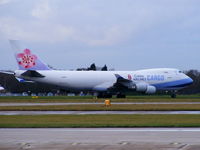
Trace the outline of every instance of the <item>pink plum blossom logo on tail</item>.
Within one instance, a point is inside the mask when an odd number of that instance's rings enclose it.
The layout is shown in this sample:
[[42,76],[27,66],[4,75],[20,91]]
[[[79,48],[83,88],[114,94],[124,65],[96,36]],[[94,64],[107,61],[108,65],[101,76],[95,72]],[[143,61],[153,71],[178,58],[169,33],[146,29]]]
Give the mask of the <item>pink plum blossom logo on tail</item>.
[[30,68],[36,65],[37,56],[31,53],[32,52],[28,49],[26,49],[22,52],[24,53],[21,53],[17,54],[17,56],[18,64],[24,67],[25,68]]

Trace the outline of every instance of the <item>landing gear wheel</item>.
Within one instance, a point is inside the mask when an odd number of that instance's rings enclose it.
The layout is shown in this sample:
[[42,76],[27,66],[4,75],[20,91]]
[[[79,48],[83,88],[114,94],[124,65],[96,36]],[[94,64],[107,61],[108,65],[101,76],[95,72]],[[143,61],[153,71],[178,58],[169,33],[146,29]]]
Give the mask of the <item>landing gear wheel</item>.
[[112,94],[105,94],[105,98],[112,98]]
[[171,98],[176,98],[176,93],[172,93],[171,96]]
[[112,98],[112,94],[104,93],[99,93],[97,96],[97,98]]

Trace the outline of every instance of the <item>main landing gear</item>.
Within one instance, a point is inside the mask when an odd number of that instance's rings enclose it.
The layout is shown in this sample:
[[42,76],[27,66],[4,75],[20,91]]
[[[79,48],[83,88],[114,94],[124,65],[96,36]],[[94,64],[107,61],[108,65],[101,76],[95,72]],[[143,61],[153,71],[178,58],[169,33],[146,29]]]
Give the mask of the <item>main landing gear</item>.
[[112,94],[106,93],[98,93],[97,98],[112,98]]
[[116,97],[119,98],[126,98],[126,95],[121,93],[118,93]]
[[[98,93],[97,98],[112,98],[112,94],[108,93]],[[126,98],[126,95],[121,93],[118,93],[116,96],[116,98]]]

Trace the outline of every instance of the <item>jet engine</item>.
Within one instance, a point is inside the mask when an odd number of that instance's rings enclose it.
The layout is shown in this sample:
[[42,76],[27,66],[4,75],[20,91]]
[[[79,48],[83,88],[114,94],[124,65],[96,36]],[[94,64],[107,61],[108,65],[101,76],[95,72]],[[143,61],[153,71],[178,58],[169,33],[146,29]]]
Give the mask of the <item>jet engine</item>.
[[147,94],[152,94],[156,92],[156,87],[149,85],[146,83],[136,83],[135,87],[136,85],[136,91],[139,92],[143,92]]

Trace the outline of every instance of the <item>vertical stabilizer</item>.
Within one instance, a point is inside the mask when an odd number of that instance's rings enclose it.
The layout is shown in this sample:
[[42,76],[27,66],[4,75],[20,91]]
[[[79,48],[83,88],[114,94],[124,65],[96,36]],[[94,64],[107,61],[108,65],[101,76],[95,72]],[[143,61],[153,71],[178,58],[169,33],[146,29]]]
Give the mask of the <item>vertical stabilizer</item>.
[[20,70],[50,70],[50,68],[39,59],[38,56],[33,53],[32,52],[31,50],[23,45],[17,40],[10,40],[10,43],[12,48],[15,52],[15,57],[17,61],[18,66]]

